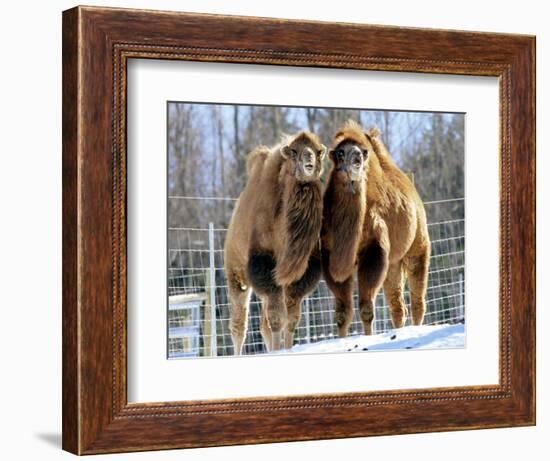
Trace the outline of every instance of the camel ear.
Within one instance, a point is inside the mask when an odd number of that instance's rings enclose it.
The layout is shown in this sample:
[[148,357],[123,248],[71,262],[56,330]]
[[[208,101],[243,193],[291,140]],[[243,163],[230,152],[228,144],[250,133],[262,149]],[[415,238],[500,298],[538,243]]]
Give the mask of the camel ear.
[[281,153],[284,159],[285,158],[286,159],[295,157],[297,153],[294,149],[291,149],[289,145],[283,145],[281,149]]
[[321,148],[319,150],[319,159],[322,160],[323,160],[326,154],[327,150],[326,146],[325,145],[321,145]]
[[372,144],[372,140],[373,142],[371,135],[370,136],[369,132],[365,132],[363,133],[368,142],[368,143]]
[[369,147],[362,149],[364,159],[366,159],[371,152],[369,151],[374,151],[373,144],[374,146],[373,139],[375,137],[381,136],[380,135],[380,131],[376,128],[372,128],[365,132],[364,133],[364,134],[367,140],[370,145],[370,150]]
[[284,159],[288,159],[289,155],[289,146],[287,145],[283,145],[280,150],[282,155]]

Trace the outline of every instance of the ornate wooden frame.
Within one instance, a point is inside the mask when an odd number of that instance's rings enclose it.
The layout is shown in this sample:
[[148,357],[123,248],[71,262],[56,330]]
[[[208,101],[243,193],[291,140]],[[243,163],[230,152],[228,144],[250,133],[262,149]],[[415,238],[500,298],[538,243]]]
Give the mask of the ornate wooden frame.
[[[380,26],[85,7],[79,7],[63,12],[63,449],[83,454],[284,441],[528,425],[535,424],[535,38],[531,36],[416,29]],[[499,385],[398,391],[145,404],[128,404],[126,397],[126,168],[126,63],[131,58],[209,61],[475,75],[499,76],[500,86],[500,366]]]

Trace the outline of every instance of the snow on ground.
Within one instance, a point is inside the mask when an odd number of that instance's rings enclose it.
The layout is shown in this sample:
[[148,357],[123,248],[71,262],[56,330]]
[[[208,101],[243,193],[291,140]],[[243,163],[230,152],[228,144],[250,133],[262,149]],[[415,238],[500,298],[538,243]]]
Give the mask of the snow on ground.
[[344,338],[327,340],[314,343],[297,345],[284,353],[317,353],[340,352],[353,352],[410,349],[442,349],[463,348],[465,344],[465,331],[464,324],[446,324],[438,325],[410,326],[380,334],[368,336],[364,335],[351,336]]

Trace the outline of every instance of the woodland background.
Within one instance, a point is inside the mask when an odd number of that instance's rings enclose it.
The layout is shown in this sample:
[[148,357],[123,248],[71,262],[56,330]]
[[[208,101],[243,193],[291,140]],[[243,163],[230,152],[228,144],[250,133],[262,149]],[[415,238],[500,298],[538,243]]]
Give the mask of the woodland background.
[[[464,114],[344,109],[307,108],[178,103],[168,103],[168,196],[186,197],[237,198],[246,183],[245,165],[248,153],[258,145],[275,145],[280,139],[282,134],[307,129],[317,134],[325,145],[329,146],[338,127],[350,117],[366,127],[376,126],[381,130],[383,139],[396,163],[407,173],[412,175],[421,198],[425,201],[464,198]],[[230,221],[234,200],[169,200],[169,226],[203,227],[212,221],[216,227],[226,228]],[[440,207],[427,219],[432,222],[445,220],[463,214],[463,201],[448,207]],[[325,174],[328,170],[328,155]]]

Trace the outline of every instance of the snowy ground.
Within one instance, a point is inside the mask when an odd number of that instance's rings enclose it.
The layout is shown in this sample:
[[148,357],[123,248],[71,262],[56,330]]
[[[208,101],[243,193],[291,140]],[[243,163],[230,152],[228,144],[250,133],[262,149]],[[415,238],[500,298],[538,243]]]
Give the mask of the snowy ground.
[[361,335],[338,339],[327,340],[314,343],[297,345],[284,353],[317,353],[340,352],[355,352],[389,350],[418,349],[442,349],[463,348],[465,344],[465,331],[464,324],[450,324],[439,325],[410,326],[384,333],[370,336]]

